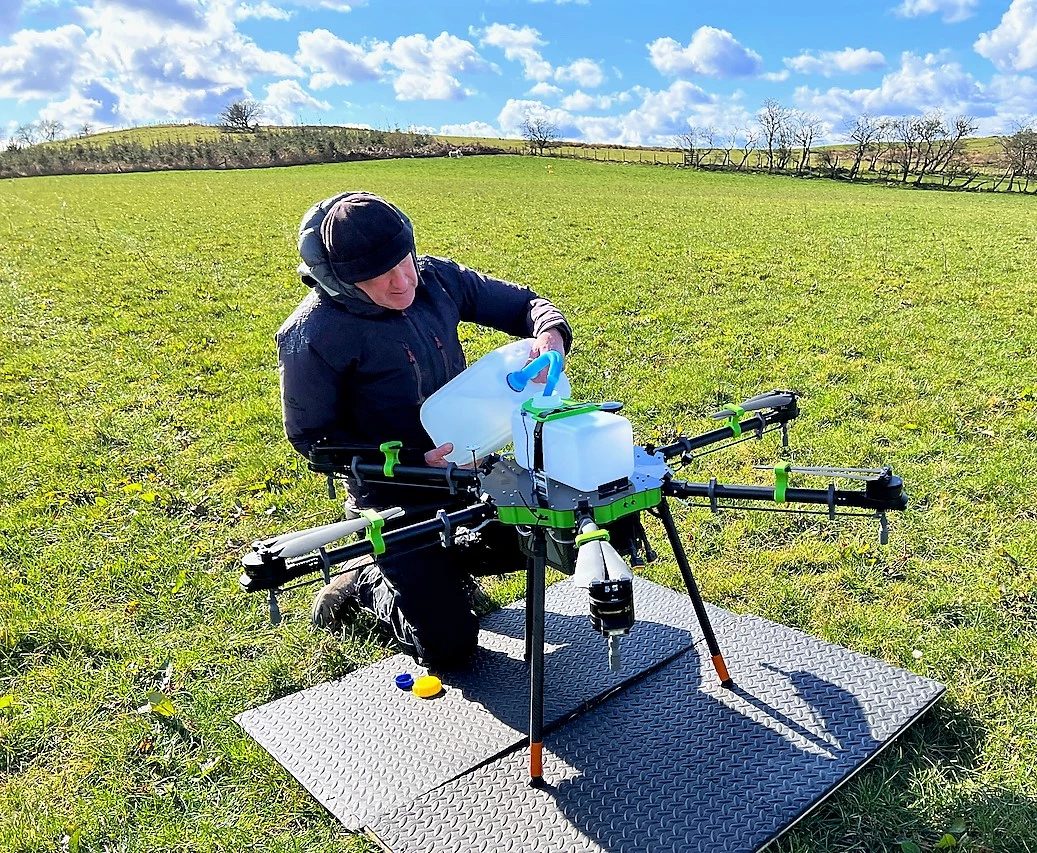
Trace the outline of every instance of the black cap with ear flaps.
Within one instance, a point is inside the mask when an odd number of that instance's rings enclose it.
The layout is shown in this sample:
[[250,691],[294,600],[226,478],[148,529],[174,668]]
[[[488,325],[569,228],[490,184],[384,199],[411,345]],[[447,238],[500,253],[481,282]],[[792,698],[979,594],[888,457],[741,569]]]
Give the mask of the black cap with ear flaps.
[[354,192],[340,199],[329,209],[320,226],[320,235],[326,249],[331,268],[339,279],[350,284],[369,280],[389,271],[415,250],[413,228],[409,219],[395,206],[375,195],[364,192]]

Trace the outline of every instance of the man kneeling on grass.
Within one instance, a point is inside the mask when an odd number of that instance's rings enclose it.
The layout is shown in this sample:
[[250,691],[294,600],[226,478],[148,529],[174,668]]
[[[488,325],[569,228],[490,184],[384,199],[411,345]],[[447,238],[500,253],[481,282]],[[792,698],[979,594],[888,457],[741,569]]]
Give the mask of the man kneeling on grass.
[[[367,192],[346,192],[318,203],[305,214],[299,230],[300,275],[311,290],[276,334],[284,425],[288,440],[305,457],[318,441],[351,446],[376,446],[393,439],[422,455],[426,465],[445,466],[452,444],[435,447],[418,420],[424,400],[467,366],[457,333],[460,321],[478,323],[518,337],[534,338],[530,359],[550,350],[566,353],[572,342],[572,331],[558,308],[526,288],[486,276],[451,260],[416,254],[412,223],[391,203]],[[463,548],[435,548],[358,560],[318,593],[313,606],[314,623],[337,631],[359,605],[372,613],[420,664],[444,669],[463,663],[476,647],[479,626],[470,601],[476,587],[471,577],[526,569],[514,532],[496,521],[481,529],[478,542]],[[359,510],[401,505],[407,514],[387,524],[387,529],[431,518],[440,507],[449,511],[465,506],[431,498],[421,487],[360,485],[348,479],[347,517],[356,518]]]

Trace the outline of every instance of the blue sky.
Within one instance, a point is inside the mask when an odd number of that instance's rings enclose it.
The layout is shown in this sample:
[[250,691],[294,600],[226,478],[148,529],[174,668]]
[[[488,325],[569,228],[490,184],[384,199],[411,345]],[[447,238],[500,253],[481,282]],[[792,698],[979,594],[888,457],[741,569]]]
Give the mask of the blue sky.
[[345,124],[485,136],[520,136],[523,118],[543,115],[569,140],[668,145],[689,128],[714,127],[720,139],[745,132],[766,98],[821,120],[830,142],[842,138],[846,121],[862,113],[890,117],[934,111],[975,117],[981,136],[1007,131],[1037,114],[1037,0],[901,0],[796,4],[736,0],[724,3],[600,0],[260,0],[0,0],[0,133],[10,136],[19,123],[59,120],[69,131],[195,120],[211,122],[226,104],[244,97],[262,102],[267,123]]

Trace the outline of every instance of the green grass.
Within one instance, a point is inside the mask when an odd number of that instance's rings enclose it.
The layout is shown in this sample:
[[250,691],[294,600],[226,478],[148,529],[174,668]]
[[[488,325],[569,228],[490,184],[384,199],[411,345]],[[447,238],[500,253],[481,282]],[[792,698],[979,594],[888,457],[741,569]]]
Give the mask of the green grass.
[[[0,847],[18,850],[369,850],[367,842],[349,835],[230,720],[237,712],[350,671],[392,651],[366,621],[340,643],[308,626],[308,590],[284,597],[285,623],[270,627],[262,600],[237,591],[238,558],[252,538],[336,518],[337,508],[281,437],[272,334],[305,292],[294,276],[297,219],[313,201],[350,187],[384,193],[413,217],[420,251],[455,257],[473,267],[532,286],[568,311],[578,342],[567,369],[579,397],[624,400],[640,442],[707,430],[714,405],[775,387],[794,387],[805,396],[787,457],[804,464],[893,464],[907,482],[913,506],[893,520],[890,545],[880,550],[871,524],[682,510],[678,513],[706,598],[735,611],[756,613],[944,682],[949,691],[942,705],[779,845],[781,851],[899,850],[902,838],[929,850],[951,826],[962,851],[1037,851],[1037,477],[1034,473],[1037,337],[1032,278],[1037,265],[1037,209],[1030,198],[895,192],[874,187],[515,157],[388,161],[253,171],[40,178],[3,182],[0,198],[0,640],[0,711]],[[690,477],[764,482],[751,465],[781,456],[767,442],[709,458]],[[179,714],[179,727],[138,711],[155,684],[163,684]],[[504,341],[502,336],[470,327],[463,336],[473,358]],[[677,587],[675,565],[666,558],[645,573]],[[500,601],[519,592],[513,583],[495,591]]]

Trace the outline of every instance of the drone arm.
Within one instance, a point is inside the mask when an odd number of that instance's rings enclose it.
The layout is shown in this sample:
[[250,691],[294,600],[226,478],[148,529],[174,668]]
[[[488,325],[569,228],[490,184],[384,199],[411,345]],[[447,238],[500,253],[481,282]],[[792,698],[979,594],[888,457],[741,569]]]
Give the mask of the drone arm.
[[660,454],[667,460],[683,455],[719,442],[739,437],[744,433],[763,430],[768,426],[786,424],[800,413],[794,405],[766,411],[760,411],[740,421],[735,421],[717,429],[692,437],[682,437],[667,445],[649,449],[649,453]]
[[700,498],[709,500],[712,504],[719,500],[742,501],[764,503],[793,503],[824,505],[833,510],[837,508],[857,508],[880,512],[906,509],[908,500],[901,478],[892,475],[867,481],[863,490],[803,488],[785,488],[782,501],[773,486],[727,485],[716,483],[699,483],[670,479],[663,483],[663,494],[681,498]]
[[[316,554],[290,561],[267,552],[252,552],[243,558],[244,571],[239,580],[241,587],[248,592],[276,589],[291,581],[309,574],[321,572],[327,566],[341,564],[357,557],[380,553],[375,539],[369,538]],[[459,526],[470,525],[495,516],[496,510],[489,504],[479,503],[463,509],[381,534],[380,539],[386,551],[408,542],[424,546],[441,545],[444,531],[450,531]]]

